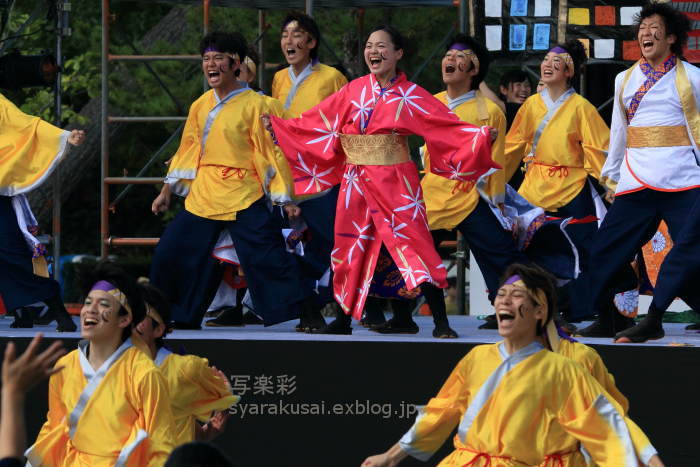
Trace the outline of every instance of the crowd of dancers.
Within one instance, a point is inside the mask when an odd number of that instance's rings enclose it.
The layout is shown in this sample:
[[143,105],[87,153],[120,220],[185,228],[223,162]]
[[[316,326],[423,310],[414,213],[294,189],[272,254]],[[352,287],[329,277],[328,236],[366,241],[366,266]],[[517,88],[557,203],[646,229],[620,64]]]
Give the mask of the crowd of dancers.
[[[503,82],[504,103],[485,86],[490,57],[484,46],[468,35],[456,35],[446,49],[440,71],[446,90],[434,96],[410,81],[398,66],[404,54],[404,37],[387,24],[370,31],[363,53],[369,74],[348,82],[340,71],[318,61],[321,33],[311,17],[294,12],[282,21],[280,46],[289,66],[275,74],[270,97],[253,88],[258,59],[239,33],[210,32],[200,43],[203,74],[211,88],[191,105],[179,148],[170,161],[162,189],[151,207],[155,215],[168,209],[172,195],[185,197],[185,207],[166,228],[152,258],[150,285],[139,289],[117,269],[104,263],[87,282],[80,324],[85,343],[58,362],[64,369],[50,378],[48,421],[27,456],[32,465],[89,465],[162,463],[173,447],[217,426],[196,424],[235,402],[225,378],[201,359],[172,355],[162,345],[168,329],[199,329],[217,289],[226,302],[226,288],[238,288],[227,312],[206,323],[218,327],[260,321],[267,326],[299,318],[298,332],[350,334],[353,317],[382,333],[416,333],[409,300],[422,293],[432,312],[435,338],[457,338],[448,321],[445,303],[446,269],[436,247],[455,229],[464,236],[482,273],[496,309],[492,323],[506,340],[492,346],[480,346],[466,356],[400,443],[362,465],[394,465],[407,455],[428,459],[459,423],[454,452],[443,465],[476,465],[498,459],[501,465],[554,463],[583,466],[587,455],[600,465],[662,465],[642,431],[626,415],[627,403],[595,352],[570,340],[568,320],[597,317],[580,335],[633,343],[663,337],[662,316],[676,296],[700,307],[691,279],[700,268],[700,243],[695,241],[700,221],[700,70],[681,59],[689,28],[688,18],[667,4],[651,3],[642,8],[635,26],[642,59],[616,77],[613,113],[610,130],[593,105],[573,89],[587,57],[582,43],[575,38],[550,49],[542,60],[539,90],[531,96],[521,76]],[[5,161],[0,169],[0,296],[19,327],[31,327],[35,320],[56,320],[61,331],[76,330],[62,303],[57,283],[49,277],[25,193],[44,181],[71,146],[83,142],[83,131],[66,132],[25,114],[0,95],[0,147]],[[615,306],[614,294],[634,288],[638,279],[630,262],[654,233],[664,220],[675,244],[661,266],[648,315],[638,324]],[[407,136],[421,136],[422,179],[409,151]],[[387,322],[377,312],[376,297],[390,298],[394,314]],[[34,317],[24,307],[42,301],[50,307],[47,316]],[[336,318],[327,324],[319,310],[330,303]],[[523,431],[533,418],[541,421],[539,429]],[[244,292],[252,315],[241,315]],[[222,261],[229,270],[222,283]],[[198,381],[185,390],[182,381]]]

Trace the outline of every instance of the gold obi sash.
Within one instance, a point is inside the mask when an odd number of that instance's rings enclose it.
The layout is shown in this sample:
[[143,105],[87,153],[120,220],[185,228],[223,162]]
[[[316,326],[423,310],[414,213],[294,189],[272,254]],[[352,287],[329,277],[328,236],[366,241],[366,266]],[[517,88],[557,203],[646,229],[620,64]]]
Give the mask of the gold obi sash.
[[654,147],[689,146],[691,145],[686,126],[661,126],[643,127],[627,126],[627,148]]
[[348,164],[359,165],[394,165],[409,161],[410,159],[406,136],[391,134],[367,135],[359,135],[341,134],[340,137],[341,144],[346,155],[346,160]]

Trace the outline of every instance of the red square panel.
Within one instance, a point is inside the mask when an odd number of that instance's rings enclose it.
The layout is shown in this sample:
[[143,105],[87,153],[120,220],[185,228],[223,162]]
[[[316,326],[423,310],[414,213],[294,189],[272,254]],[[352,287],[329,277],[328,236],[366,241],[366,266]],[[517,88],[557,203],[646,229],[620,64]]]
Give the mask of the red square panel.
[[635,61],[641,58],[641,51],[638,42],[634,40],[629,41],[623,41],[623,60],[628,60]]
[[616,23],[616,10],[614,6],[595,6],[595,24],[602,26],[614,26]]

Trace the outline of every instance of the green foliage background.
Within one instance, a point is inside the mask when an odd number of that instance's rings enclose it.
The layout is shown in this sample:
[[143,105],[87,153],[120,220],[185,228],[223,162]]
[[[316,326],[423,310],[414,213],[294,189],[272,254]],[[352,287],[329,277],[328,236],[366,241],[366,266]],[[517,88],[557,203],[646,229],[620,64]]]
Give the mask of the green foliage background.
[[[361,53],[367,31],[377,24],[391,23],[406,35],[409,43],[401,66],[410,78],[457,22],[457,8],[369,8],[361,15],[358,10],[344,9],[330,10],[316,9],[314,13],[328,47],[321,46],[321,60],[329,64],[340,61],[356,76],[366,73]],[[202,32],[202,6],[166,4],[143,0],[139,1],[113,1],[110,52],[114,54],[197,54]],[[110,65],[110,113],[114,115],[186,115],[189,105],[203,91],[203,79],[198,62],[164,62],[150,62],[152,68],[177,99],[175,104],[142,63],[120,63]],[[63,125],[89,123],[77,113],[91,100],[100,96],[101,2],[94,0],[73,0],[71,16],[72,35],[63,40],[65,71],[63,75]],[[81,185],[63,206],[62,229],[63,254],[83,253],[99,254],[99,147],[82,172],[63,176],[81,176]],[[110,144],[110,175],[134,175],[177,127],[178,123],[128,124]],[[150,206],[158,187],[137,185],[109,218],[111,235],[131,237],[158,237],[166,224],[182,206],[178,203],[163,217],[157,218],[150,213]],[[258,10],[212,7],[210,30],[237,30],[252,42],[258,34]],[[25,111],[53,122],[53,95],[51,89],[29,88],[14,92],[1,91]],[[264,90],[268,92],[275,65],[284,63],[278,40],[282,20],[287,11],[267,11],[265,19],[271,26],[264,35],[265,59],[268,65]],[[55,47],[52,17],[46,15],[24,31],[32,35],[19,39],[13,46],[26,55]],[[176,41],[141,44],[142,37],[174,8],[180,8],[188,26],[178,33]],[[6,33],[10,35],[27,19],[35,8],[43,8],[50,12],[51,1],[17,0]],[[442,90],[439,68],[443,51],[440,47],[416,81],[432,93]],[[163,176],[163,162],[177,150],[178,139],[165,150],[162,160],[149,169],[145,176]],[[112,251],[121,256],[150,256],[151,248],[121,248]],[[112,200],[122,188],[118,186],[111,189]]]

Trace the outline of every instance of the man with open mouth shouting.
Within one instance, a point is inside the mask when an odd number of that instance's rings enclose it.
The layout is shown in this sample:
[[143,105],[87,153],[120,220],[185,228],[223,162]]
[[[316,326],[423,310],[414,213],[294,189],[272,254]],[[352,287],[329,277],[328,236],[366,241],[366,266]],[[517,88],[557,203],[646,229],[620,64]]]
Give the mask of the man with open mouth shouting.
[[262,114],[280,114],[284,111],[277,101],[258,94],[235,78],[242,58],[246,56],[247,46],[242,36],[232,33],[210,33],[201,41],[202,71],[212,89],[206,92],[192,104],[177,153],[173,156],[161,194],[153,201],[152,210],[155,214],[168,209],[171,191],[185,198],[185,207],[167,227],[156,249],[151,268],[151,281],[168,296],[172,305],[172,317],[176,327],[184,329],[198,329],[215,286],[220,280],[215,260],[211,255],[212,249],[224,228],[230,234],[246,279],[255,310],[267,325],[307,316],[312,309],[311,289],[303,287],[298,262],[286,251],[278,216],[269,209],[268,202],[283,204],[291,200],[289,173],[286,163],[259,119]]
[[[281,38],[280,42],[281,50],[289,66],[275,73],[272,84],[272,97],[280,100],[291,116],[297,117],[340,89],[347,83],[347,79],[336,69],[319,62],[318,53],[321,42],[321,34],[318,26],[310,16],[302,13],[290,13],[282,23]],[[308,227],[311,237],[305,246],[305,252],[301,260],[310,285],[322,278],[331,265],[331,253],[333,246],[335,210],[338,194],[338,184],[333,185],[324,185],[324,191],[313,197],[301,197],[298,203],[300,214]],[[320,314],[309,324],[300,323],[298,330],[317,333],[348,334],[352,331],[349,321],[344,319],[344,314],[337,305],[336,310],[339,319],[326,326]],[[328,282],[330,287],[319,287],[319,305],[334,301],[332,291],[332,273]],[[299,215],[294,206],[290,206],[285,209],[291,222]]]
[[[639,427],[625,415],[626,400],[606,381],[605,388],[585,367],[585,359],[568,350],[557,349],[558,334],[552,322],[556,297],[552,278],[541,269],[515,264],[507,270],[494,303],[501,342],[474,347],[456,366],[436,396],[420,409],[414,424],[396,444],[384,453],[367,458],[361,467],[394,467],[409,455],[423,461],[429,460],[457,427],[453,451],[438,466],[578,466],[588,465],[581,450],[581,444],[596,465],[613,467],[664,466],[654,448]],[[606,388],[614,389],[612,395]]]
[[[602,177],[615,199],[600,228],[592,247],[591,266],[595,273],[591,280],[591,293],[594,308],[599,314],[598,320],[580,333],[589,337],[615,337],[622,341],[642,342],[664,336],[661,320],[664,311],[678,293],[693,309],[700,309],[700,296],[697,288],[683,287],[683,270],[663,263],[654,293],[655,298],[644,321],[628,330],[615,325],[620,321],[619,313],[607,311],[602,305],[611,301],[614,293],[625,290],[615,284],[619,270],[631,261],[638,249],[653,237],[661,220],[665,221],[674,243],[682,237],[681,232],[696,221],[690,213],[700,194],[700,70],[681,59],[682,48],[687,39],[690,27],[688,18],[668,4],[650,3],[641,10],[637,19],[637,40],[643,56],[635,65],[616,76],[610,147],[607,160],[602,170]],[[697,262],[698,248],[691,242],[677,264]],[[698,231],[692,224],[689,232]]]

